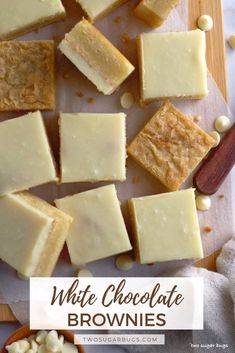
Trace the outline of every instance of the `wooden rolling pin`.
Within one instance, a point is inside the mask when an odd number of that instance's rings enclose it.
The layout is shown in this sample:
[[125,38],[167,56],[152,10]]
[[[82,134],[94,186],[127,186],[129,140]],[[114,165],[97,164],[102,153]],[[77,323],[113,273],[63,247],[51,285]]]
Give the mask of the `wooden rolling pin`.
[[197,189],[201,193],[210,195],[216,193],[224,180],[233,167],[235,163],[235,122],[230,129],[225,135],[219,145],[213,150],[194,176],[194,185]]

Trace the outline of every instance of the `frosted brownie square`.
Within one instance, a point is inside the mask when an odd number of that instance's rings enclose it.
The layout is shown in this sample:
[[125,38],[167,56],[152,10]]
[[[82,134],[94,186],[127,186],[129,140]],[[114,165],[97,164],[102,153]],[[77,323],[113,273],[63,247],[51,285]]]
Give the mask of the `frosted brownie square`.
[[125,3],[128,0],[97,0],[93,1],[89,0],[75,0],[79,3],[83,10],[87,15],[90,21],[94,21],[104,16],[110,12],[114,10],[119,6]]
[[144,103],[167,98],[182,99],[200,99],[208,95],[207,80],[206,45],[205,32],[198,30],[184,32],[144,33],[140,35],[137,39],[139,58],[139,64],[141,88],[141,98]]
[[134,69],[134,67],[107,38],[90,23],[87,20],[83,19],[66,35],[64,40],[60,43],[59,47],[62,52],[98,89],[106,95],[112,94],[131,73]]
[[15,268],[18,272],[27,277],[36,276],[50,276],[53,271],[68,234],[69,228],[72,222],[72,218],[43,200],[27,192],[24,192],[5,196],[0,198],[0,258],[11,266]]
[[7,40],[34,30],[38,28],[60,20],[64,19],[66,14],[61,0],[25,0],[21,1],[17,0],[0,0],[0,40]]
[[68,248],[72,264],[79,266],[86,263],[128,251],[132,249],[128,236],[114,185],[109,185],[71,196],[66,197],[55,201],[57,207],[68,214],[74,219],[67,241]]
[[40,112],[35,112],[13,119],[8,120],[0,123],[0,196],[19,191],[25,190],[25,189],[57,180],[55,167],[42,117]]
[[55,97],[54,48],[54,41],[20,41],[18,42],[4,41],[0,43],[0,111],[34,110],[53,110],[55,106]]
[[196,208],[194,190],[189,189],[180,191],[169,193],[137,198],[129,199],[129,205],[134,233],[135,248],[137,256],[137,260],[142,264],[166,261],[186,259],[194,259],[203,257],[203,252]]
[[150,120],[134,139],[128,147],[128,154],[132,157],[142,166],[158,179],[171,191],[177,190],[193,171],[214,145],[214,140],[191,120],[169,102],[166,102],[154,115]]
[[160,27],[164,22],[167,18],[169,14],[173,9],[175,6],[179,4],[180,0],[142,0],[137,6],[134,11],[135,15],[146,22],[148,24],[153,28]]
[[118,180],[126,180],[126,140],[125,113],[107,114],[83,113],[68,114],[62,113],[59,120],[61,145],[60,151],[61,159],[61,183],[89,181]]

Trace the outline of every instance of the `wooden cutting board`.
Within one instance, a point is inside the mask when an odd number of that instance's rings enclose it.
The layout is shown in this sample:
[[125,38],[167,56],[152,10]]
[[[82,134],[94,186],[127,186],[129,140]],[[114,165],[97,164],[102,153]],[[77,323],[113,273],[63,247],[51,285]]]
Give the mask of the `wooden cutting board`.
[[[188,0],[189,6],[189,29],[193,29],[197,27],[196,23],[199,16],[203,14],[209,14],[213,19],[215,28],[206,34],[207,38],[207,59],[208,67],[218,85],[226,100],[228,99],[227,86],[226,59],[223,19],[222,0]],[[215,262],[219,252],[218,251],[210,256],[200,261],[196,265],[199,267],[203,267],[212,270],[216,270]],[[9,306],[5,305],[0,305],[0,321],[12,322],[16,320]]]

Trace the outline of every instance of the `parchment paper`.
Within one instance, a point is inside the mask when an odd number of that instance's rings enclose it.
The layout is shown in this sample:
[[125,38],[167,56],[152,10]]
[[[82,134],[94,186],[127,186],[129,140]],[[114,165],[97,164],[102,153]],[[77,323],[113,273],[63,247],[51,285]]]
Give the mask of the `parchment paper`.
[[[120,96],[128,90],[134,94],[136,102],[132,108],[125,111],[127,115],[127,131],[128,143],[133,138],[153,114],[161,103],[154,103],[145,108],[140,107],[138,102],[139,96],[138,69],[127,80],[116,93],[110,96],[105,96],[98,92],[94,86],[79,72],[73,64],[57,50],[56,59],[57,85],[57,108],[55,113],[43,113],[45,120],[49,137],[55,156],[58,162],[59,141],[57,120],[59,112],[118,112],[123,111],[120,105]],[[205,256],[208,255],[221,247],[232,235],[234,231],[232,216],[234,209],[232,202],[234,195],[234,189],[232,189],[232,175],[230,174],[217,194],[212,197],[212,208],[206,212],[199,212],[199,219]],[[130,0],[128,3],[100,21],[96,25],[126,56],[137,68],[137,60],[135,38],[139,33],[151,31],[146,25],[131,14],[132,9],[138,1]],[[199,115],[203,118],[198,124],[208,132],[214,129],[213,124],[215,118],[220,115],[228,115],[234,120],[220,92],[211,75],[208,72],[209,96],[202,100],[173,102],[188,115]],[[129,158],[127,162],[127,181],[115,183],[117,188],[128,230],[130,230],[129,218],[127,213],[126,202],[130,197],[134,197],[154,194],[165,191],[153,177],[138,166]],[[0,261],[0,302],[12,304],[12,308],[19,320],[24,321],[28,319],[28,314],[26,308],[22,303],[28,301],[28,282],[18,279],[14,270],[4,263]],[[190,261],[161,263],[150,266],[139,265],[135,264],[132,270],[127,273],[122,273],[115,268],[115,257],[88,264],[87,268],[91,270],[95,276],[153,276],[165,270]],[[65,34],[82,18],[81,10],[74,0],[63,0],[67,13],[67,20],[47,27],[30,34],[16,40],[43,39],[55,39],[57,45]],[[31,189],[34,193],[51,202],[57,198],[91,189],[106,184],[102,183],[93,184],[89,183],[78,183],[72,184],[56,185],[52,184]],[[179,8],[173,11],[166,22],[158,31],[180,31],[187,30],[187,0],[183,0]],[[55,271],[55,276],[73,276],[77,274],[77,270],[71,267],[67,251],[65,247]],[[0,113],[0,121],[13,117],[20,116],[21,114]],[[211,226],[213,230],[210,234],[203,231],[204,226]],[[192,186],[191,177],[183,187]],[[218,195],[224,194],[224,198],[220,199]],[[121,22],[116,21],[117,17],[121,17]],[[18,309],[16,303],[20,301]],[[79,97],[82,92],[83,98]]]

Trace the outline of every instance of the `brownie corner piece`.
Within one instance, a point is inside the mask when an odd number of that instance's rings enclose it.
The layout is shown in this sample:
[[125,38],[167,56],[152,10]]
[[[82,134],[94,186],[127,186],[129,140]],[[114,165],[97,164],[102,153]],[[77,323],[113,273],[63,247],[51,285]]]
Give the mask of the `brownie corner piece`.
[[180,111],[168,101],[162,105],[130,144],[128,147],[128,154],[140,164],[144,168],[154,176],[171,191],[176,191],[180,186],[189,176],[214,145],[214,139],[199,127],[187,116]]

